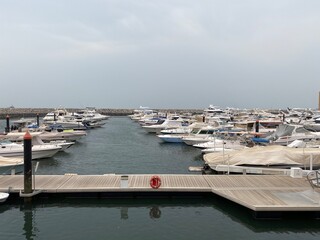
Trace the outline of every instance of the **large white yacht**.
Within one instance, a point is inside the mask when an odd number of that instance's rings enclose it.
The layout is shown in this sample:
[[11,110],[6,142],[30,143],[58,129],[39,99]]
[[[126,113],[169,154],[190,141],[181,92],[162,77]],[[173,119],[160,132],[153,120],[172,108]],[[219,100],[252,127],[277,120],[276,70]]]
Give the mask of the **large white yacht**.
[[[24,155],[24,148],[22,144],[13,143],[9,141],[4,141],[0,142],[0,156],[7,157],[23,157]],[[60,151],[61,147],[57,145],[33,145],[32,148],[32,160],[37,159],[45,158],[49,158],[53,156],[59,151]]]

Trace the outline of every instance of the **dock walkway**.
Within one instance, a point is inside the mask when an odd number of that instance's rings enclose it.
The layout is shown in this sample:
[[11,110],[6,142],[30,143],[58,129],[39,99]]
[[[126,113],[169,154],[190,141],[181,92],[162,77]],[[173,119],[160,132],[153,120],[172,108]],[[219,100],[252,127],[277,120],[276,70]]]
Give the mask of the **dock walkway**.
[[[180,175],[162,174],[158,175],[161,179],[161,186],[157,189],[150,188],[150,180],[153,175],[117,175],[113,174],[99,175],[85,175],[67,174],[65,175],[35,175],[35,190],[40,190],[48,195],[52,194],[63,193],[73,194],[80,193],[156,193],[213,193],[243,206],[257,212],[271,211],[275,212],[292,211],[307,211],[320,212],[320,193],[318,189],[313,189],[310,185],[306,178],[293,178],[289,176],[261,175]],[[24,175],[2,175],[0,178],[0,191],[4,192],[17,193],[24,190]]]

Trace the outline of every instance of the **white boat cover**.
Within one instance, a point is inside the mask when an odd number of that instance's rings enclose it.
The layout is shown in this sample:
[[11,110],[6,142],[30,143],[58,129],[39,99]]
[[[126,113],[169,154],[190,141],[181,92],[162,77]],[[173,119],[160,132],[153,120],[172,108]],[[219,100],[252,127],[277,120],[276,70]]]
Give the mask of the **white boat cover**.
[[221,152],[215,153],[209,153],[204,155],[203,158],[206,163],[212,165],[225,164],[237,166],[245,165],[270,166],[274,165],[299,166],[309,166],[311,158],[312,160],[313,166],[320,165],[320,148],[293,148],[282,146],[278,146],[275,145],[271,146],[267,146],[263,147],[259,146],[256,146],[252,148],[246,148],[238,151],[228,152],[221,155]]

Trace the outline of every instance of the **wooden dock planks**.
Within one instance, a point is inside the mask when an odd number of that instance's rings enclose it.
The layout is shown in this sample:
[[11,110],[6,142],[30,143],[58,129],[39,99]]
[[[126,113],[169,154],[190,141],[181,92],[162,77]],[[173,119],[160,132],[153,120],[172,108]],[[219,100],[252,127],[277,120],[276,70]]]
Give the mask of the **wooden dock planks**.
[[292,178],[288,176],[281,176],[267,175],[263,176],[251,175],[225,175],[221,176],[205,176],[212,188],[212,192],[255,211],[320,211],[320,193],[312,189],[308,181],[303,178]]
[[[157,189],[151,188],[150,184],[151,174],[131,175],[84,175],[69,174],[65,175],[39,175],[35,176],[35,189],[48,193],[52,193],[111,192],[206,192],[212,192],[218,195],[250,209],[256,211],[320,211],[320,195],[319,190],[313,190],[308,181],[304,178],[292,178],[288,176],[262,175],[185,175],[163,174],[158,175],[161,179],[161,186]],[[0,191],[16,193],[23,189],[23,175],[2,175],[0,178]],[[126,181],[126,184],[122,185],[122,181]]]

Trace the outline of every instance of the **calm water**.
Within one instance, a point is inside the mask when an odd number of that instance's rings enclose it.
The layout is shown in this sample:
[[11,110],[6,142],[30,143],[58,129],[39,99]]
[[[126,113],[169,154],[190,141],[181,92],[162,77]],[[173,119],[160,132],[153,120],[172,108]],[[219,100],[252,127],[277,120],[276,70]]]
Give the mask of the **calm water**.
[[[255,220],[247,210],[217,197],[212,196],[208,198],[132,199],[41,199],[36,201],[32,207],[28,207],[19,202],[7,202],[0,205],[0,239],[118,239],[263,239],[320,239],[320,221],[292,219],[280,220]],[[85,138],[64,153],[60,153],[51,159],[41,160],[37,174],[53,174],[76,173],[80,174],[129,173],[180,173],[187,174],[189,166],[202,166],[201,154],[199,150],[180,144],[164,144],[155,136],[147,133],[136,123],[125,117],[111,117],[103,128],[90,130]],[[0,120],[1,131],[6,121]]]

